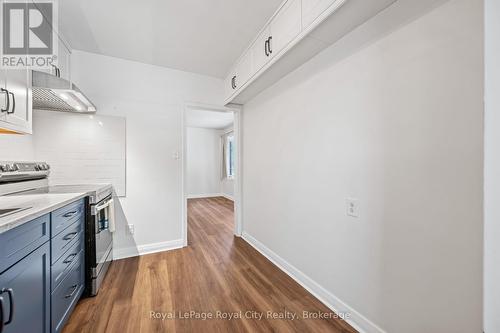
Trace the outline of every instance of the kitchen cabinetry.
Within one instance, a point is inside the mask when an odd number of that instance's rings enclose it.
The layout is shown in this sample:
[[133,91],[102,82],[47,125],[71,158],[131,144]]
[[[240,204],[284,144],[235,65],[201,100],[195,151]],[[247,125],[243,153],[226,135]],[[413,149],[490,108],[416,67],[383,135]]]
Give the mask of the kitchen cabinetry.
[[56,74],[62,78],[67,79],[65,80],[71,81],[71,73],[70,69],[71,63],[71,52],[69,48],[67,47],[65,42],[61,39],[59,39],[58,46],[58,62],[57,67]]
[[0,100],[1,112],[0,121],[0,128],[8,131],[27,134],[32,134],[32,120],[31,82],[31,72],[26,69],[5,69],[0,72],[0,89],[1,93]]
[[[277,10],[240,58],[226,79],[226,93],[224,103],[244,104],[256,95],[310,59],[324,49],[334,43],[396,1],[397,0],[372,0],[368,2],[363,0],[285,0]],[[251,66],[244,66],[240,70],[240,64],[244,64],[249,57]],[[244,70],[251,69],[249,74]],[[242,77],[238,81],[238,76]]]
[[35,69],[35,70],[43,72],[59,77],[63,78],[69,81],[71,80],[70,64],[71,58],[71,53],[70,49],[66,46],[67,44],[60,38],[58,38],[57,43],[57,62],[49,68],[45,68]]
[[247,82],[251,77],[253,73],[253,68],[251,55],[247,53],[240,60],[234,69],[230,73],[232,74],[228,76],[225,82],[226,95],[230,96],[241,86]]
[[5,75],[3,71],[4,70],[0,70],[0,124],[6,122],[6,111],[8,110],[7,106],[9,95],[6,89],[5,82]]
[[288,0],[280,9],[270,23],[270,36],[268,48],[272,58],[275,56],[301,32],[301,0]]
[[322,14],[331,6],[339,7],[348,0],[302,0],[302,23],[304,28],[308,27]]
[[274,57],[280,53],[301,31],[302,26],[301,7],[301,0],[287,0],[281,5],[279,9],[270,21],[262,30],[251,46],[247,50],[240,58],[238,62],[226,80],[226,98],[236,95],[239,90]]
[[0,318],[3,322],[3,331],[0,323],[0,333],[14,333],[23,332],[38,333],[61,332],[66,322],[83,292],[85,284],[85,275],[84,238],[83,233],[85,217],[81,213],[84,208],[84,202],[79,200],[42,217],[36,219],[4,233],[0,234]]
[[50,249],[48,243],[45,244],[17,263],[4,273],[0,274],[0,306],[2,306],[4,327],[2,333],[12,333],[27,332],[34,333],[41,332],[46,333],[50,332],[50,309],[49,305],[50,293]]
[[272,54],[269,51],[269,46],[268,44],[270,40],[271,34],[268,24],[261,32],[255,41],[250,50],[251,57],[254,65],[254,71],[256,72],[260,70],[269,60]]
[[50,256],[49,235],[49,214],[17,227],[0,235],[1,248],[0,263],[0,311],[3,322],[3,333],[31,332],[35,333],[40,332],[46,333],[50,332]]

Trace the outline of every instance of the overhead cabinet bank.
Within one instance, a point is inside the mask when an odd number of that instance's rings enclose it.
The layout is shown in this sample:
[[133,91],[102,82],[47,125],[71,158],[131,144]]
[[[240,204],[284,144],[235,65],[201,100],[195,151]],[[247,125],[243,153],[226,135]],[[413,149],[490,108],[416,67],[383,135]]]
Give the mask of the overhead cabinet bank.
[[395,2],[395,0],[372,0],[368,2],[364,0],[285,0],[240,57],[225,79],[225,104],[243,104],[262,91],[330,45],[337,41],[349,32]]

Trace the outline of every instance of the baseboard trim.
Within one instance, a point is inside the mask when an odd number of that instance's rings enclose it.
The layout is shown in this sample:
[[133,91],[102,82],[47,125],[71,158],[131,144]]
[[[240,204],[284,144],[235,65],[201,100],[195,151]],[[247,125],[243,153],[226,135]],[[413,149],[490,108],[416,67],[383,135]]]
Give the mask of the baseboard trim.
[[305,274],[278,255],[245,231],[243,231],[242,238],[254,248],[313,295],[334,312],[338,314],[344,313],[342,314],[350,313],[350,318],[345,320],[348,323],[357,330],[362,333],[386,333],[386,332],[349,306]]
[[207,198],[220,197],[225,196],[221,193],[211,193],[207,194],[197,194],[187,195],[186,198],[188,199],[192,199]]
[[184,244],[182,239],[175,240],[155,243],[140,245],[136,247],[118,248],[113,250],[113,259],[116,260],[133,257],[145,255],[155,253],[172,250],[178,249],[184,247]]
[[234,202],[234,197],[226,194],[221,194],[221,196],[229,200]]

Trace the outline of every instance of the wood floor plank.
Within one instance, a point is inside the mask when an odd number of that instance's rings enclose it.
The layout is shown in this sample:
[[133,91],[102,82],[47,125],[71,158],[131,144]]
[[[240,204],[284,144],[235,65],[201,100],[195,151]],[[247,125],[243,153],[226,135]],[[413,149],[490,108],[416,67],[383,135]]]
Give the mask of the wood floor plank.
[[[83,332],[113,333],[132,332],[251,332],[320,332],[349,333],[357,332],[345,322],[334,317],[329,309],[242,239],[234,236],[234,210],[232,201],[222,197],[194,199],[188,201],[188,248],[114,261],[96,298],[81,299],[64,329],[64,333]],[[329,313],[332,318],[322,319],[301,319],[302,311]],[[268,311],[275,313],[295,313],[298,317],[293,320],[267,318]],[[157,316],[176,315],[175,319],[151,318],[152,311]],[[213,315],[212,319],[191,318],[191,316]],[[230,315],[238,317],[230,319]]]

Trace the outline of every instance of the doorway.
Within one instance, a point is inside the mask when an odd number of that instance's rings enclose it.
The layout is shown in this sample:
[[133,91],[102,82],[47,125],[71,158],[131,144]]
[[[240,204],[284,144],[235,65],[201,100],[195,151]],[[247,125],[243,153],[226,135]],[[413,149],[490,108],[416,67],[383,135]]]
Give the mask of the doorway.
[[188,219],[196,206],[215,211],[219,210],[226,211],[225,215],[218,217],[224,224],[225,228],[229,227],[233,230],[233,234],[239,237],[242,231],[240,201],[241,177],[240,159],[241,155],[240,142],[240,109],[231,107],[220,107],[196,104],[187,104],[184,109],[183,126],[183,195],[182,200],[183,214],[183,241],[185,246],[191,243],[188,231],[189,226]]

